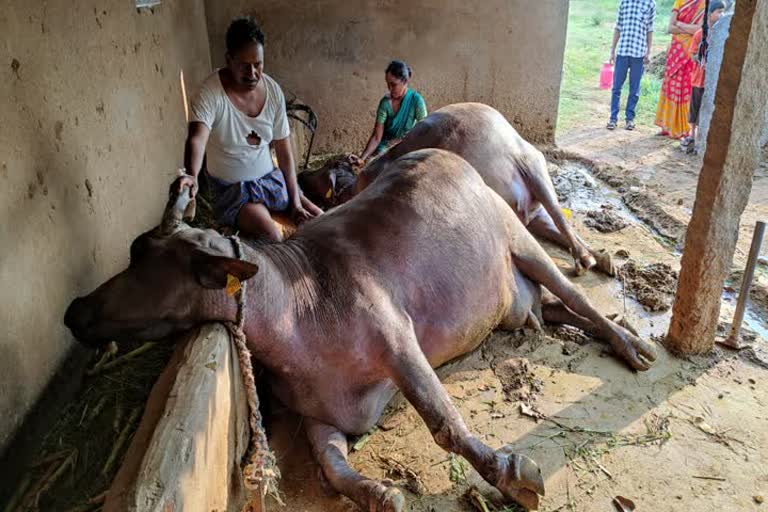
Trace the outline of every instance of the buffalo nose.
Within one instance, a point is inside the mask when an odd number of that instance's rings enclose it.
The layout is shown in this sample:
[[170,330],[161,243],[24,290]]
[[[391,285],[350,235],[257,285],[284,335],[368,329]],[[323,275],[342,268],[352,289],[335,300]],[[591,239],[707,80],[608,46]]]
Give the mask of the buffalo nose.
[[64,324],[76,335],[81,332],[93,323],[95,316],[94,308],[88,306],[86,302],[83,298],[76,298],[69,306],[66,311],[64,318]]

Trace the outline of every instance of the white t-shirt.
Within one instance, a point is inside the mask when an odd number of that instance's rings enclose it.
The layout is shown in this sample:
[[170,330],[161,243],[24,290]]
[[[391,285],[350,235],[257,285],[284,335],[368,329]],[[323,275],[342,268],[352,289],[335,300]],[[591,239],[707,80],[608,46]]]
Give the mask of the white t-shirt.
[[204,81],[192,103],[190,122],[200,122],[206,125],[210,131],[209,141],[206,148],[208,173],[213,176],[229,182],[256,180],[273,171],[275,167],[272,159],[269,145],[271,141],[284,139],[290,135],[290,131],[286,111],[284,95],[278,84],[266,74],[261,75],[266,88],[266,101],[260,114],[256,117],[250,117],[235,107],[228,97],[223,87],[217,70]]

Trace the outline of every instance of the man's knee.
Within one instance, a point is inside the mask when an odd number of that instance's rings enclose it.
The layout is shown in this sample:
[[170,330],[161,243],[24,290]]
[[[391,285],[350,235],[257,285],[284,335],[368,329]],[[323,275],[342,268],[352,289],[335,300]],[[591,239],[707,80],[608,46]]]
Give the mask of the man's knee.
[[271,216],[268,216],[268,220],[264,224],[259,227],[260,232],[256,234],[274,242],[279,242],[283,241],[283,234],[281,229]]
[[273,219],[268,209],[262,204],[251,203],[243,207],[240,211],[237,218],[237,227],[241,230],[253,236],[265,238],[269,240],[278,242],[283,240],[282,230]]

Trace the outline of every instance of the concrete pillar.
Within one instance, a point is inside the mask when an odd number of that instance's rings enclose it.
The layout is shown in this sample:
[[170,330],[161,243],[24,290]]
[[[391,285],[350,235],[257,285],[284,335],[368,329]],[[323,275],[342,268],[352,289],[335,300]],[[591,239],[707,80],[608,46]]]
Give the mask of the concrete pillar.
[[697,190],[692,218],[688,228],[678,287],[667,341],[670,349],[687,354],[705,352],[712,349],[720,308],[722,287],[732,261],[738,234],[739,220],[750,196],[752,175],[757,167],[768,99],[768,0],[738,0],[726,46],[715,99],[715,109]]
[[[733,16],[734,4],[730,4],[727,12],[710,29],[704,89],[695,145],[698,152],[702,155],[706,150],[706,143],[710,125],[714,111],[716,90],[721,66],[723,60],[725,45],[729,35],[730,27]],[[764,133],[762,141],[764,148],[768,137],[768,115],[764,124]]]
[[725,46],[729,34],[733,13],[731,7],[725,15],[711,27],[709,38],[709,45],[706,66],[706,71],[702,103],[699,115],[699,120],[696,141],[696,148],[702,155],[706,150],[706,142],[714,109],[715,94],[717,89],[718,78],[722,64]]

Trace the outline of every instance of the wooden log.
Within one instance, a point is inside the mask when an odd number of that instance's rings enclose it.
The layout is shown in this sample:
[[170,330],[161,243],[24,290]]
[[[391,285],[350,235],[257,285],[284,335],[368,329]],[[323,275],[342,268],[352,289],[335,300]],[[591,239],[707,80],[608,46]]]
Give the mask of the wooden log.
[[107,512],[242,511],[245,501],[240,462],[247,448],[248,434],[248,414],[244,388],[234,346],[225,327],[217,323],[206,325],[180,342],[169,364],[154,386],[141,422],[129,448],[124,462],[107,494],[103,511]]

